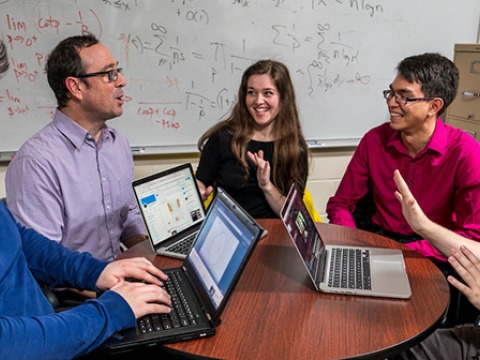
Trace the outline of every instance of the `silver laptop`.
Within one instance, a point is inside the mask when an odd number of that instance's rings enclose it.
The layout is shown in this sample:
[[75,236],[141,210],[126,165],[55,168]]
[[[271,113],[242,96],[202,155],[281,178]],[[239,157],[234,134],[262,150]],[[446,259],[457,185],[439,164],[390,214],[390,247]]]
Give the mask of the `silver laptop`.
[[411,297],[411,290],[406,272],[402,250],[373,247],[360,247],[325,245],[315,225],[302,200],[302,195],[296,186],[292,185],[281,212],[281,217],[288,232],[293,241],[298,252],[317,291],[325,292],[367,296],[397,298],[406,299]]
[[183,259],[190,253],[197,233],[205,217],[205,209],[197,185],[191,164],[187,163],[163,171],[156,174],[133,181],[132,186],[147,229],[150,242],[154,251],[158,254]]
[[156,314],[148,315],[138,319],[136,328],[126,329],[115,334],[104,343],[102,349],[107,352],[121,352],[140,346],[147,346],[205,337],[213,335],[220,322],[220,316],[262,232],[261,227],[229,196],[219,187],[200,230],[193,249],[180,267],[163,270],[170,277],[165,287],[172,297],[172,313],[168,315]]

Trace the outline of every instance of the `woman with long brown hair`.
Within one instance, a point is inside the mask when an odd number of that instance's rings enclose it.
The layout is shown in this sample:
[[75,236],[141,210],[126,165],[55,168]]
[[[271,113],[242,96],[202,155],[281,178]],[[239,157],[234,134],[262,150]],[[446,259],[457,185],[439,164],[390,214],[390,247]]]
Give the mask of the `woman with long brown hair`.
[[288,69],[283,63],[270,60],[261,60],[247,68],[243,75],[238,93],[238,99],[229,117],[210,128],[197,142],[201,155],[196,176],[204,200],[218,185],[223,188],[246,210],[255,218],[269,218],[278,217],[286,195],[293,182],[304,192],[308,175],[309,163],[309,151],[302,132],[297,108],[294,89]]

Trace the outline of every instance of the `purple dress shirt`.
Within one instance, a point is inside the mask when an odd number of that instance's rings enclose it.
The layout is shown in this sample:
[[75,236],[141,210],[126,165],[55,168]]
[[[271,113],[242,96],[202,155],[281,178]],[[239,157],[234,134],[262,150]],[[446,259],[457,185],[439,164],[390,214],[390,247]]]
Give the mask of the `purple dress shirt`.
[[133,175],[133,160],[128,140],[112,128],[105,126],[102,132],[100,142],[96,144],[91,134],[57,109],[54,120],[32,137],[21,147],[8,167],[6,175],[6,189],[8,206],[19,222],[75,251],[88,252],[97,258],[104,260],[113,260],[120,252],[120,241],[136,235],[145,233],[144,224],[137,206],[131,186]]
[[[392,130],[388,122],[371,130],[363,137],[350,162],[335,195],[328,200],[327,213],[331,223],[355,227],[355,223],[352,214],[358,200],[367,193],[369,186],[373,188],[374,200],[377,210],[372,219],[374,224],[387,231],[410,236],[415,234],[402,214],[401,205],[394,195],[396,188],[393,178],[393,171],[398,168],[422,209],[431,220],[470,239],[480,240],[480,145],[475,139],[461,130],[445,124],[438,118],[433,136],[426,148],[413,158],[402,143],[399,131]],[[406,245],[425,255],[443,260],[445,259],[427,240],[419,240]]]

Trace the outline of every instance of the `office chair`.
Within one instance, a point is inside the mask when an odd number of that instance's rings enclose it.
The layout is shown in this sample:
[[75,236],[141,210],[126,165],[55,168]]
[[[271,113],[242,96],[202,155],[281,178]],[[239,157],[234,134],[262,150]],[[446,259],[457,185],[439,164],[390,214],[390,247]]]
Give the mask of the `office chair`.
[[373,193],[373,189],[370,189],[357,203],[355,210],[352,213],[355,221],[356,227],[363,230],[372,231],[373,226],[372,217],[376,211],[376,207],[374,202]]
[[315,208],[312,195],[311,195],[310,191],[306,188],[305,187],[303,198],[303,202],[304,202],[307,209],[312,218],[315,222],[322,222],[321,216],[319,214]]

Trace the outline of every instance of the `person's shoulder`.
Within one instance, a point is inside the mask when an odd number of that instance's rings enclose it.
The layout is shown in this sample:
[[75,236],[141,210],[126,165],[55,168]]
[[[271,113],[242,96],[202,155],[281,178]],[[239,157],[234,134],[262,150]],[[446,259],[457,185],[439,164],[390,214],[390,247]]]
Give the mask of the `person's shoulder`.
[[460,161],[464,161],[470,164],[477,164],[480,159],[480,143],[470,134],[461,129],[450,126],[452,125],[444,124],[445,131],[445,145],[444,152],[450,157],[456,158]]
[[387,134],[387,135],[391,135],[395,130],[392,129],[389,122],[385,122],[381,124],[370,129],[366,132],[364,136],[375,136]]
[[475,150],[480,152],[480,144],[476,138],[462,129],[454,127],[448,124],[444,124],[445,130],[448,140],[449,144],[459,147],[470,147]]
[[29,156],[35,158],[42,158],[46,156],[49,157],[53,150],[55,154],[54,148],[58,150],[58,146],[56,140],[60,138],[55,133],[52,123],[50,123],[33,135],[21,145],[21,146],[15,154],[14,159],[19,158],[23,156]]
[[378,143],[385,144],[390,140],[395,130],[392,129],[389,122],[384,123],[379,125],[367,131],[361,139],[359,143],[363,144],[367,143],[368,144]]
[[208,140],[211,144],[215,143],[218,144],[227,143],[231,143],[232,138],[232,134],[224,127],[222,127],[211,135]]
[[211,136],[216,136],[221,139],[230,139],[232,138],[232,134],[230,133],[226,127],[222,127],[215,133]]

